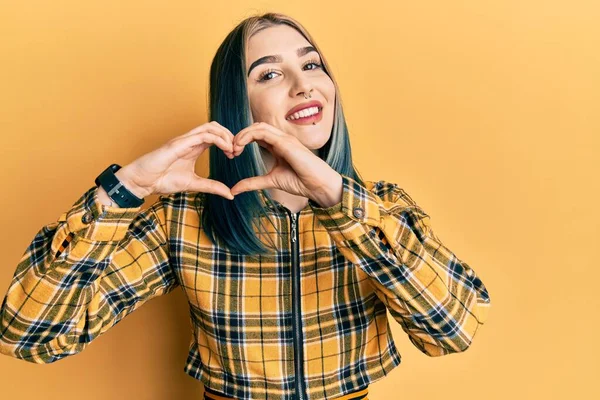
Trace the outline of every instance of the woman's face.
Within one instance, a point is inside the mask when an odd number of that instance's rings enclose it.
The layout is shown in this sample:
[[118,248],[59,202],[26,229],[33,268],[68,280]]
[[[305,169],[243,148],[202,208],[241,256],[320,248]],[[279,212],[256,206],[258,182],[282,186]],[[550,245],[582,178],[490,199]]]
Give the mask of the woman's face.
[[[301,50],[311,44],[298,32],[287,25],[279,25],[262,30],[249,39],[246,54],[248,96],[254,122],[266,122],[298,138],[302,144],[315,152],[328,141],[333,127],[335,96],[335,87],[332,80],[322,69],[320,55],[314,50]],[[296,114],[299,119],[293,120],[289,118],[290,111],[297,106],[303,106],[317,100],[318,114],[306,117]],[[275,59],[262,59],[267,56],[274,56]],[[313,97],[305,99],[304,94],[308,95]],[[305,115],[309,108],[300,113]]]

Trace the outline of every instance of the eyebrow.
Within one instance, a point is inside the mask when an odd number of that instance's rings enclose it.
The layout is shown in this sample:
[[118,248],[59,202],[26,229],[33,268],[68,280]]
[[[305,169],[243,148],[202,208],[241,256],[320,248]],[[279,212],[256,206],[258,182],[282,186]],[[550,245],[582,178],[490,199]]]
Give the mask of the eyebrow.
[[[252,70],[256,67],[262,64],[267,63],[281,63],[283,59],[281,55],[277,54],[278,55],[270,55],[262,57],[253,62],[250,67],[248,71],[248,77]],[[312,46],[305,46],[307,47],[298,48],[296,51],[298,57],[301,57],[311,52],[317,50]]]

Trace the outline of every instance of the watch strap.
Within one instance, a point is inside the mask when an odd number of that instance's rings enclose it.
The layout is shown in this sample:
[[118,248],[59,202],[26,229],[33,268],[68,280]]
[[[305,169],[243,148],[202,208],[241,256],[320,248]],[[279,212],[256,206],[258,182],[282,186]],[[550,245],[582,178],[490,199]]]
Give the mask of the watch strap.
[[96,185],[103,188],[111,199],[121,208],[128,208],[139,207],[144,203],[144,199],[139,198],[128,190],[116,176],[115,174],[122,166],[113,163],[102,172],[95,180]]

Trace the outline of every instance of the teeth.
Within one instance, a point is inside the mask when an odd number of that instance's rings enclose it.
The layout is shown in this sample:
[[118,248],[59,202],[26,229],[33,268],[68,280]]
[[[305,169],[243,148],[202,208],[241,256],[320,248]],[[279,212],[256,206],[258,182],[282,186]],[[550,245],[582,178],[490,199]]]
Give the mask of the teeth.
[[301,118],[307,117],[318,113],[320,108],[316,107],[311,107],[306,109],[305,109],[295,113],[288,117],[287,120],[295,120]]

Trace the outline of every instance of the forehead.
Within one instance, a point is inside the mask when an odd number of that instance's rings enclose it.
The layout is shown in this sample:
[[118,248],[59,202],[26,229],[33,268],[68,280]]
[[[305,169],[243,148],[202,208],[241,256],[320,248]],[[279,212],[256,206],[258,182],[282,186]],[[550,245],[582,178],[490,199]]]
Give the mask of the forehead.
[[300,33],[290,26],[284,25],[279,25],[267,28],[253,35],[248,41],[246,53],[246,61],[247,65],[257,59],[264,56],[269,55],[282,54],[284,58],[292,56],[296,57],[295,52],[297,48],[310,44]]

